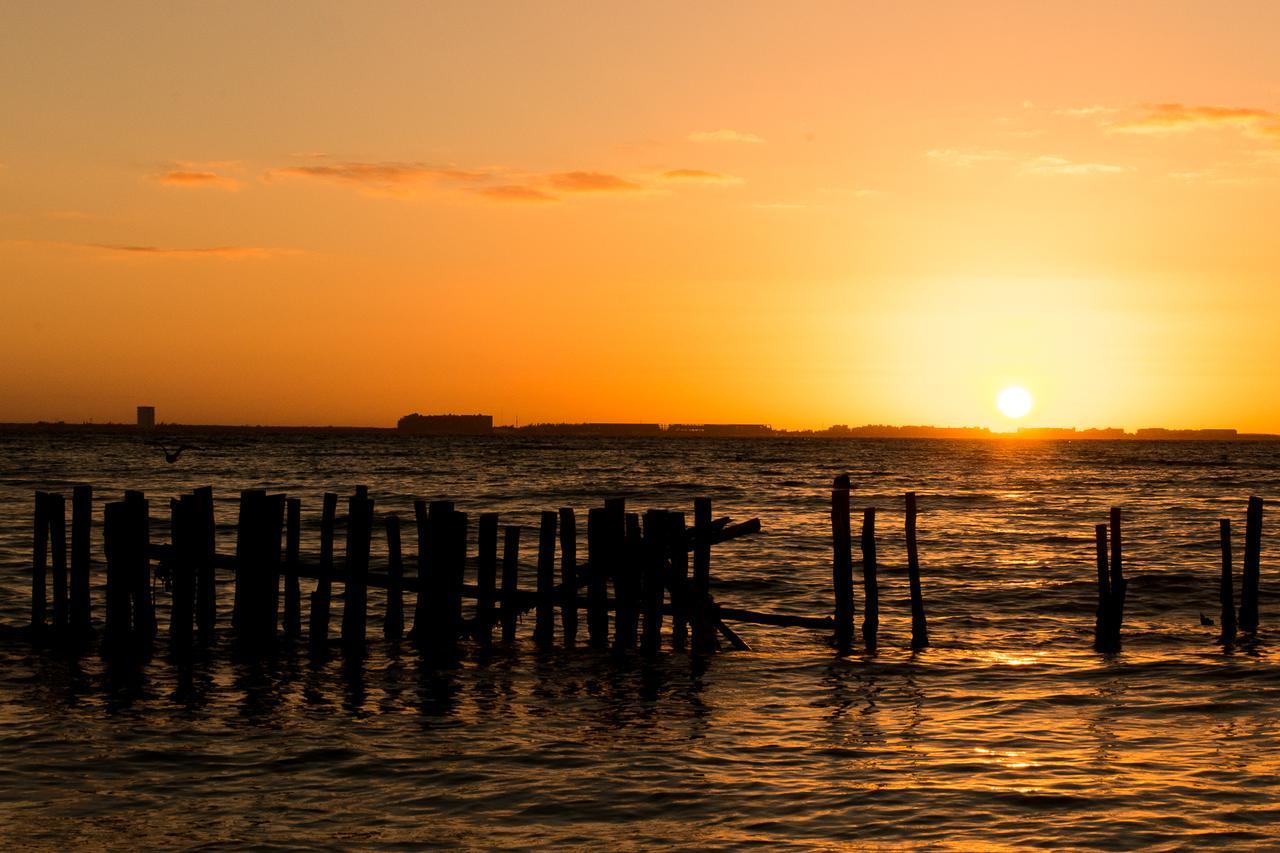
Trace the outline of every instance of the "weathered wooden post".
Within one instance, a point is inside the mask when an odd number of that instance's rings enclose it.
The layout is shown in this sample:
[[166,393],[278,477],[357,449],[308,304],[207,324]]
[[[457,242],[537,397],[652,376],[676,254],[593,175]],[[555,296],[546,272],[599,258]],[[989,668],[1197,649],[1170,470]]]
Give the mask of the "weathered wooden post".
[[671,596],[672,620],[672,648],[682,652],[688,646],[689,624],[689,559],[688,536],[684,512],[674,512],[667,513],[667,529],[666,533],[668,570],[667,586]]
[[463,628],[462,600],[465,574],[467,538],[469,522],[467,513],[456,511],[447,514],[446,521],[448,528],[446,573],[448,610],[445,622],[444,648],[451,651],[456,648],[458,638]]
[[1124,609],[1128,583],[1123,574],[1122,551],[1121,509],[1113,506],[1110,510],[1110,543],[1111,547],[1110,570],[1110,585],[1109,589],[1111,612],[1108,625],[1111,632],[1109,647],[1113,650],[1120,649],[1120,635],[1123,622]]
[[929,644],[926,618],[920,580],[917,537],[917,505],[915,492],[907,492],[906,497],[906,543],[908,558],[908,567],[912,612],[912,649],[925,648]]
[[196,579],[196,621],[201,643],[207,644],[212,641],[217,619],[216,580],[215,558],[216,554],[216,526],[212,487],[202,487],[194,490],[192,496],[194,526],[193,534],[195,538],[194,551]]
[[47,602],[46,581],[48,566],[48,548],[49,534],[48,511],[48,494],[38,490],[35,494],[33,544],[31,618],[31,629],[37,634],[43,631],[45,623]]
[[852,647],[854,632],[853,576],[851,541],[850,479],[846,474],[835,477],[832,494],[833,568],[833,584],[835,604],[835,620],[834,643],[838,651],[847,651]]
[[644,513],[643,540],[643,610],[644,622],[640,648],[646,653],[655,653],[660,649],[664,599],[664,581],[666,573],[666,552],[667,512],[659,509],[650,509]]
[[695,498],[694,512],[693,551],[693,581],[691,614],[692,642],[693,651],[699,655],[716,651],[719,646],[716,627],[717,616],[713,613],[710,592],[710,572],[711,554],[710,531],[712,520],[712,503],[710,498]]
[[373,502],[366,497],[362,497],[358,488],[357,493],[349,499],[345,559],[345,583],[341,639],[344,650],[351,653],[362,652],[365,647],[367,615],[367,589],[373,518]]
[[232,627],[239,633],[248,629],[247,615],[251,608],[252,586],[251,571],[249,567],[261,538],[261,520],[260,503],[265,497],[265,491],[257,489],[241,490],[236,529],[235,562],[232,619]]
[[587,538],[588,562],[590,573],[588,580],[588,609],[587,622],[589,642],[592,647],[603,648],[608,645],[608,612],[607,561],[608,510],[604,508],[593,508],[588,510]]
[[87,485],[76,485],[73,490],[72,505],[70,574],[69,592],[70,596],[69,616],[72,632],[81,636],[89,634],[92,630],[90,596],[92,501],[92,487]]
[[865,600],[862,630],[865,647],[868,652],[874,652],[877,647],[879,616],[879,598],[875,533],[875,507],[868,507],[864,511],[861,541],[861,547],[863,562],[864,596]]
[[520,611],[517,593],[518,589],[520,526],[507,526],[504,531],[504,543],[501,585],[502,603],[501,615],[502,623],[502,642],[508,644],[514,642],[516,626]]
[[129,509],[124,501],[105,504],[103,525],[106,567],[104,646],[112,650],[124,643],[131,634],[131,611],[129,593],[129,538],[127,528],[129,517]]
[[1219,519],[1221,558],[1220,593],[1220,604],[1221,638],[1225,643],[1233,640],[1237,632],[1236,615],[1233,590],[1231,525],[1230,518]]
[[334,558],[334,544],[336,520],[337,497],[336,493],[325,493],[323,497],[321,524],[321,534],[317,585],[311,596],[311,607],[308,631],[308,640],[313,651],[320,651],[327,648],[331,606],[331,595]]
[[564,643],[566,649],[575,645],[578,626],[577,597],[577,566],[576,517],[572,507],[562,507],[559,511],[559,520],[561,563],[561,618]]
[[287,498],[286,503],[286,514],[285,579],[283,621],[283,635],[288,640],[293,640],[301,636],[301,592],[298,572],[300,557],[300,541],[301,527],[300,518],[301,500],[296,498]]
[[484,513],[479,516],[477,539],[477,596],[474,637],[483,645],[489,645],[492,640],[492,629],[496,621],[497,552],[499,519],[498,513]]
[[270,643],[275,644],[277,628],[280,622],[280,585],[284,551],[282,547],[282,536],[285,527],[286,497],[282,494],[268,496],[263,505],[265,542],[263,555],[267,570],[261,574],[261,634]]
[[196,550],[195,499],[193,495],[185,495],[170,500],[171,561],[170,566],[172,593],[169,627],[170,646],[173,652],[179,655],[189,651],[193,636],[193,621],[195,598],[195,557]]
[[615,646],[621,649],[634,649],[637,644],[639,624],[639,602],[641,587],[641,573],[643,564],[642,549],[642,536],[639,514],[627,512],[625,516],[623,537],[618,540],[620,559],[616,562],[615,587],[616,611]]
[[1246,521],[1246,529],[1241,601],[1238,623],[1240,630],[1252,633],[1258,629],[1258,620],[1261,538],[1262,534],[1263,500],[1253,495],[1249,500]]
[[404,625],[403,602],[403,565],[400,521],[397,514],[389,514],[385,520],[385,529],[388,557],[386,601],[383,632],[386,639],[396,641],[402,638]]
[[68,625],[67,602],[67,540],[65,502],[63,495],[55,492],[47,497],[52,581],[52,613],[54,630],[60,634],[65,634]]
[[546,647],[553,643],[554,632],[555,580],[555,546],[557,519],[557,513],[553,511],[543,511],[541,517],[537,571],[536,610],[534,639],[538,645]]
[[133,610],[133,632],[136,639],[148,644],[154,640],[157,632],[156,621],[151,585],[151,574],[149,550],[150,529],[149,502],[141,491],[126,491],[124,501],[128,511],[130,544],[128,550],[130,562],[130,586]]
[[447,556],[451,536],[449,518],[454,511],[454,503],[445,499],[429,502],[415,501],[415,517],[418,535],[418,566],[419,590],[415,613],[415,624],[409,635],[422,652],[452,645],[448,638],[451,596]]
[[1110,590],[1110,580],[1108,564],[1108,528],[1106,524],[1100,524],[1095,527],[1097,569],[1098,601],[1095,631],[1095,648],[1101,652],[1111,651],[1110,642],[1113,635],[1110,626],[1112,612]]

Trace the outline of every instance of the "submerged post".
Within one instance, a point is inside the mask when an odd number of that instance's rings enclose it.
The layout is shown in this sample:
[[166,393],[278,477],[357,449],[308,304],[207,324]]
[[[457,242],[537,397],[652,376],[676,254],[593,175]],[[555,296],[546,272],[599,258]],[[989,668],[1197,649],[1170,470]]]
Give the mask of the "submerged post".
[[906,507],[906,541],[912,613],[912,649],[925,648],[929,643],[926,618],[920,580],[917,537],[917,510],[916,493],[908,492],[905,497]]
[[1111,634],[1109,644],[1112,650],[1118,650],[1120,646],[1120,635],[1123,622],[1124,610],[1127,588],[1127,582],[1123,573],[1122,552],[1121,509],[1113,506],[1110,510],[1110,540],[1111,548],[1110,571],[1110,599],[1111,611],[1109,626]]
[[1110,626],[1111,612],[1110,580],[1108,564],[1108,525],[1100,524],[1095,527],[1097,570],[1097,594],[1098,600],[1095,630],[1095,648],[1102,652],[1112,651],[1110,642],[1113,635]]
[[1237,629],[1232,572],[1232,561],[1231,523],[1229,518],[1219,519],[1221,556],[1220,603],[1221,638],[1226,642],[1230,642],[1236,635]]
[[477,599],[475,615],[475,638],[483,645],[488,645],[492,639],[492,628],[496,621],[495,614],[497,571],[497,550],[499,519],[498,513],[484,513],[479,516],[477,539]]
[[861,548],[863,560],[864,596],[865,601],[862,630],[865,647],[868,652],[874,652],[877,646],[879,615],[879,598],[875,533],[875,507],[868,507],[864,511],[861,541]]
[[69,618],[72,631],[78,635],[91,633],[90,578],[91,564],[92,486],[80,485],[74,487],[72,501],[71,544],[69,594]]
[[850,502],[850,480],[846,473],[835,478],[832,491],[831,510],[833,538],[833,586],[835,606],[835,623],[834,644],[839,651],[846,651],[852,646],[854,629]]
[[559,532],[561,556],[561,621],[565,648],[575,646],[578,626],[577,597],[577,545],[576,520],[573,507],[562,507],[559,511]]
[[33,542],[31,617],[31,627],[34,632],[42,632],[45,623],[47,602],[46,593],[46,578],[48,566],[48,494],[38,490],[35,495]]
[[521,528],[517,526],[507,526],[504,531],[504,543],[501,585],[502,601],[501,611],[502,629],[502,643],[509,644],[515,641],[516,622],[519,616],[519,607],[517,603],[519,546]]
[[1260,559],[1263,511],[1263,502],[1261,498],[1252,495],[1249,499],[1246,521],[1246,530],[1241,599],[1238,623],[1240,631],[1256,632],[1258,625],[1258,603],[1260,572]]
[[553,643],[554,629],[555,586],[555,548],[557,513],[553,511],[543,511],[541,517],[537,569],[536,614],[534,638],[536,643],[541,646],[549,646]]
[[403,604],[403,565],[400,521],[398,515],[390,513],[385,520],[385,531],[387,544],[388,560],[386,599],[383,633],[385,638],[393,641],[401,639],[404,625]]

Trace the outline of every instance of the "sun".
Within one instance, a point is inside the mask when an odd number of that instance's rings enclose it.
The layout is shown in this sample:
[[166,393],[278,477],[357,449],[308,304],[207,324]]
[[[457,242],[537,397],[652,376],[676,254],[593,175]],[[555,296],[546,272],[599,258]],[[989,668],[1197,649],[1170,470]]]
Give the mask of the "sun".
[[1012,419],[1022,418],[1029,413],[1033,405],[1033,398],[1029,391],[1019,386],[1009,386],[1000,391],[996,399],[996,405],[1002,414]]

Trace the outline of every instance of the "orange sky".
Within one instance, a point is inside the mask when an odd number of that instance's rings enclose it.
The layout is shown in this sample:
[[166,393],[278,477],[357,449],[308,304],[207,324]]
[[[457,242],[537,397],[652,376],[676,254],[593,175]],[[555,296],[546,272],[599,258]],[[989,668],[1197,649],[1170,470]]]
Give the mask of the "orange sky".
[[131,420],[136,403],[155,403],[162,421],[388,425],[406,411],[486,411],[510,420],[764,421],[783,428],[878,422],[1012,426],[993,406],[999,388],[1021,383],[1037,397],[1028,425],[1229,427],[1280,432],[1280,49],[1280,3],[522,3],[106,4],[8,4],[0,37],[0,420]]

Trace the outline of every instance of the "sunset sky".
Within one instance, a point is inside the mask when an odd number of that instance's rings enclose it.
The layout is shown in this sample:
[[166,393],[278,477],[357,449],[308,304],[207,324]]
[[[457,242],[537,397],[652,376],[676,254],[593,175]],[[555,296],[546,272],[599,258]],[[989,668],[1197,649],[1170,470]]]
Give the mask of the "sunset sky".
[[766,422],[783,428],[882,422],[1012,427],[994,406],[999,389],[1021,384],[1036,397],[1027,425],[1218,427],[1280,432],[1280,2],[943,3],[11,3],[0,9],[0,420],[131,420],[135,404],[155,404],[162,421],[389,425],[404,412],[491,412],[502,422],[605,420]]

